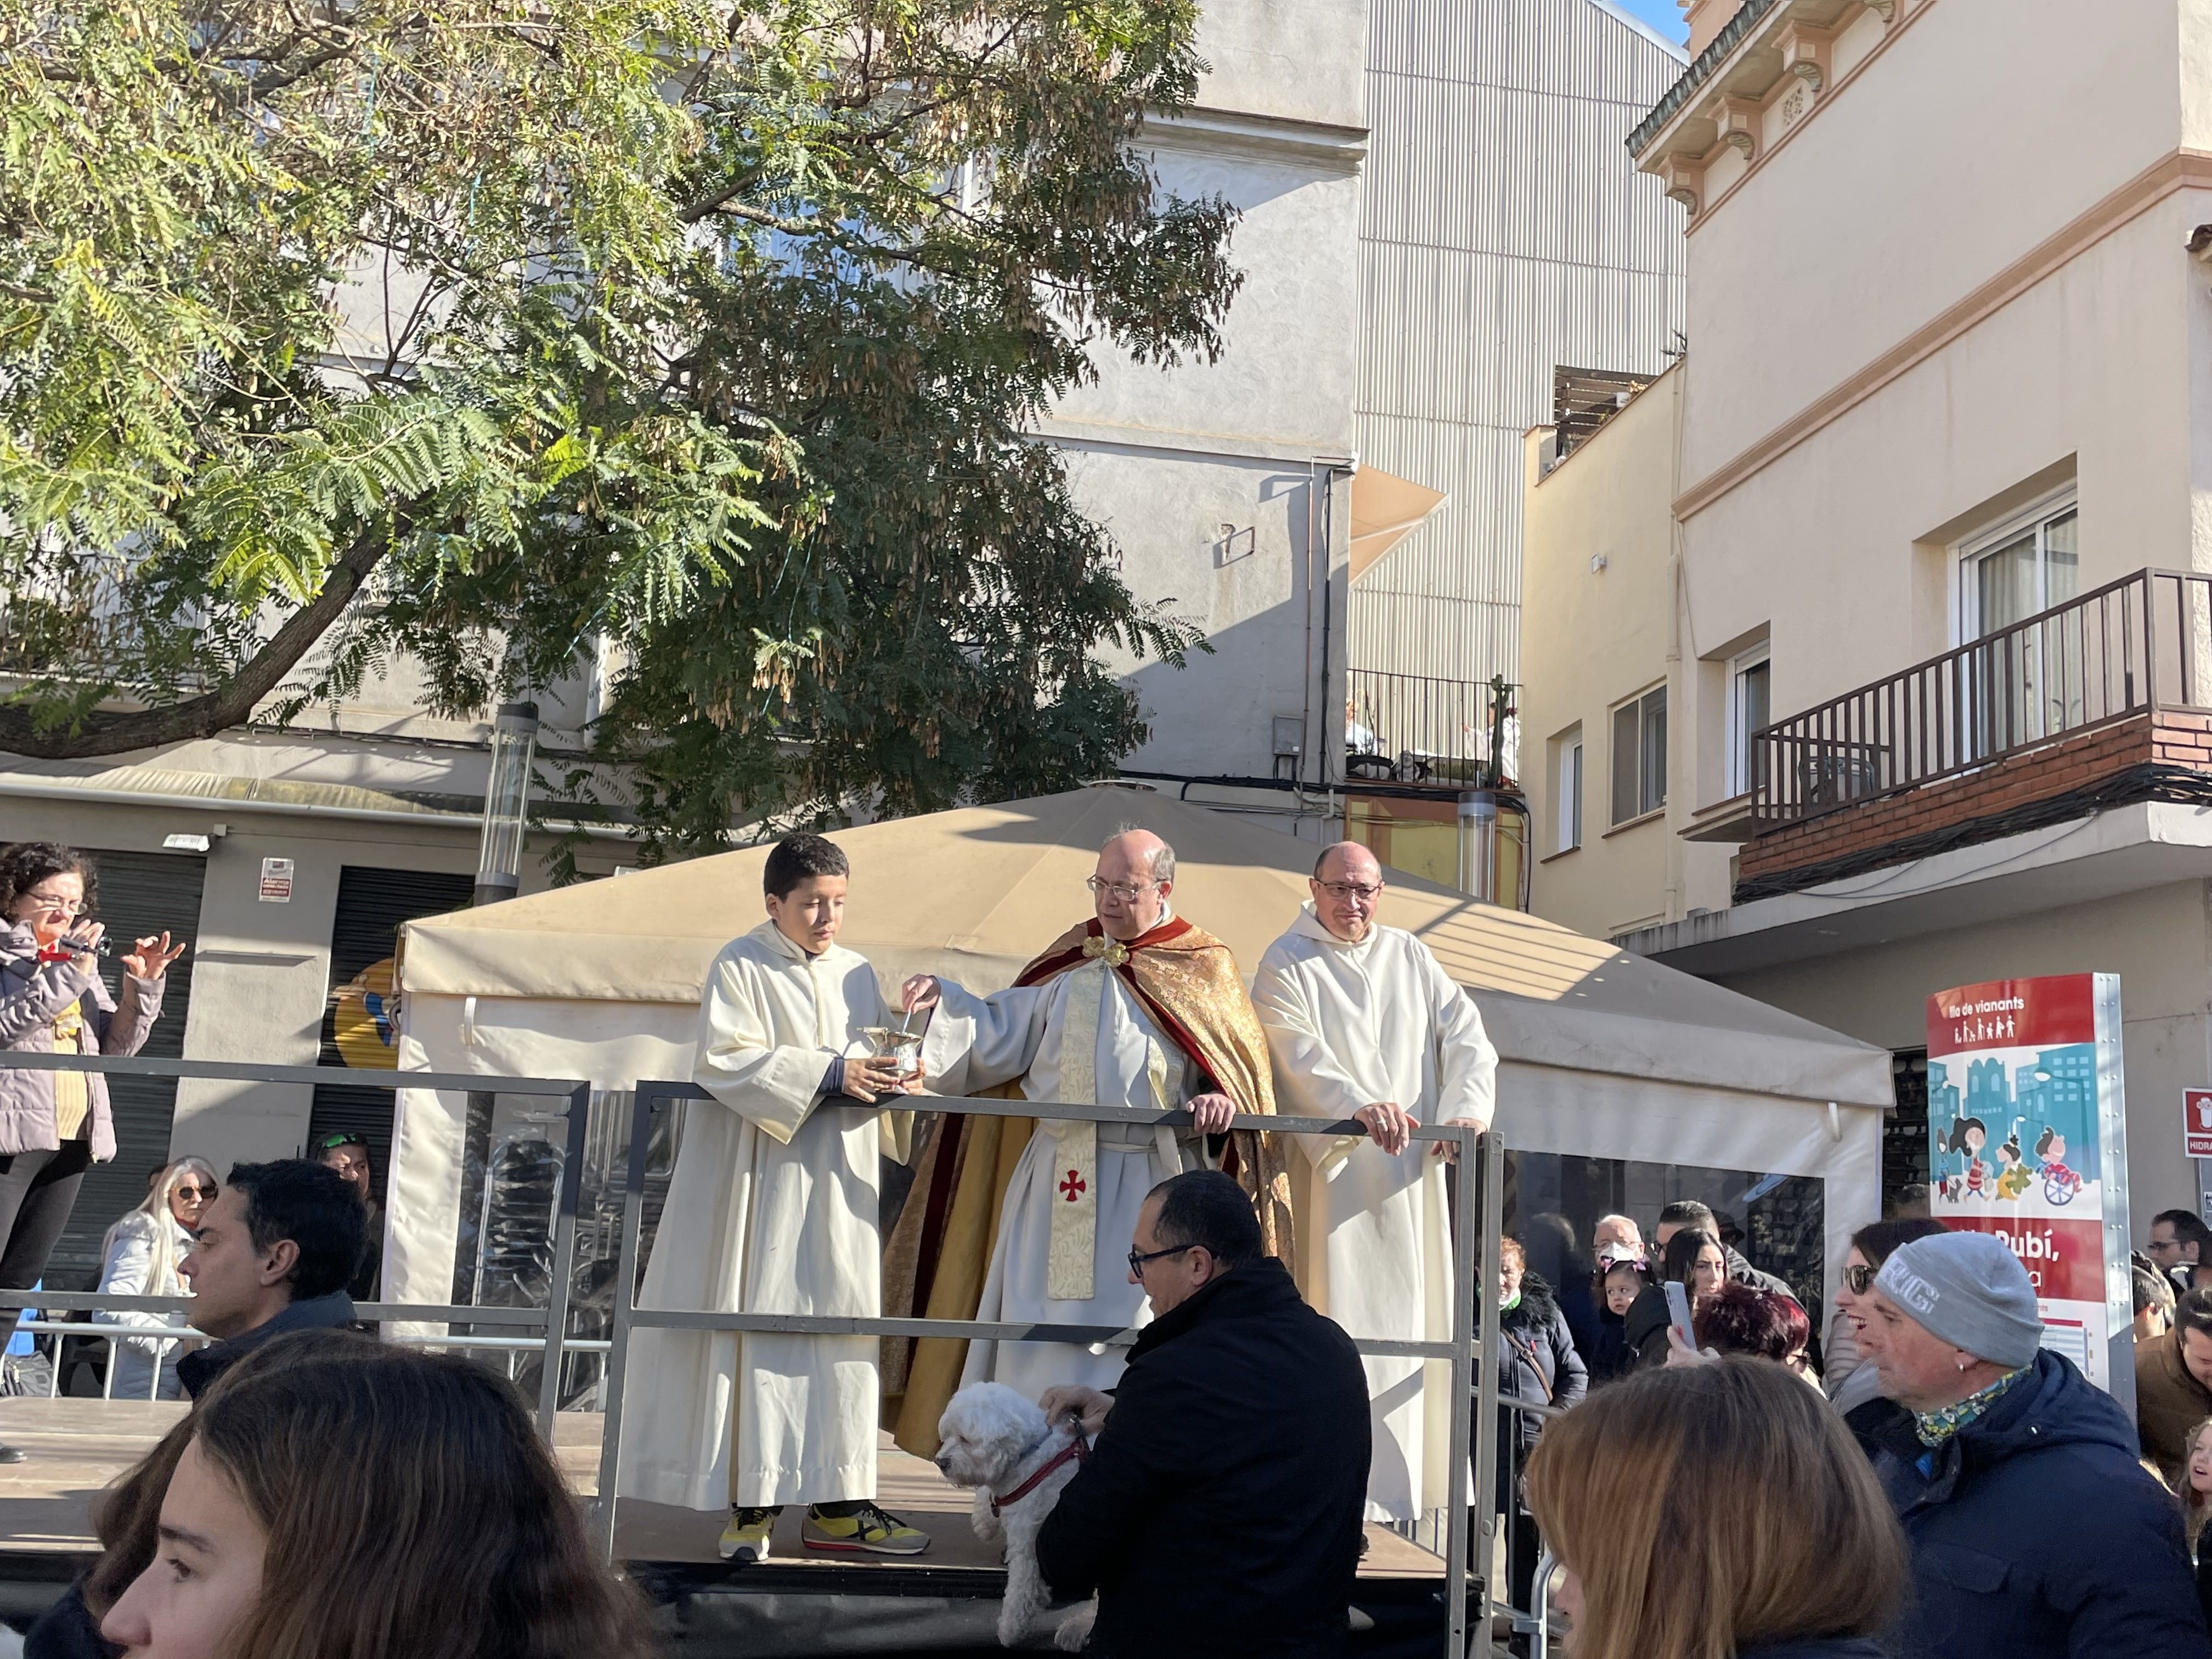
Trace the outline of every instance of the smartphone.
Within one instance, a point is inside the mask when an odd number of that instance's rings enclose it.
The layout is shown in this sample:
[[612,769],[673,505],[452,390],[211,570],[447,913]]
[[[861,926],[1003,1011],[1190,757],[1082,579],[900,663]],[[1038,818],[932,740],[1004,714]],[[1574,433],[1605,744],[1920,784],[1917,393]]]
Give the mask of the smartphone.
[[1670,1322],[1680,1334],[1685,1343],[1693,1350],[1696,1346],[1692,1320],[1691,1304],[1686,1287],[1678,1281],[1668,1280],[1663,1286],[1670,1312]]

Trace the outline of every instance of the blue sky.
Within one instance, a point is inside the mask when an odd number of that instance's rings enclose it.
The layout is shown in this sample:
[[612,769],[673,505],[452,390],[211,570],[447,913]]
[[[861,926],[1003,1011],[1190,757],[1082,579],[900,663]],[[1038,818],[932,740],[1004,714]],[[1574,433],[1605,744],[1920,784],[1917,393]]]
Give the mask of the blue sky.
[[1613,0],[1620,9],[1633,15],[1665,38],[1680,44],[1686,40],[1686,30],[1677,0]]

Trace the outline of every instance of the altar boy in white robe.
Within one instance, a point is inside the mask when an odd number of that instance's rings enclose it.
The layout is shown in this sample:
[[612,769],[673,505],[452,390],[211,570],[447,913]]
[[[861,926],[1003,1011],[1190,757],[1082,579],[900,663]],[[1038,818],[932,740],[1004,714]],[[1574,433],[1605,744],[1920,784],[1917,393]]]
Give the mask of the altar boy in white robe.
[[[1487,1127],[1492,1118],[1497,1057],[1475,1006],[1413,934],[1374,921],[1383,884],[1380,865],[1364,846],[1345,841],[1323,851],[1310,884],[1311,901],[1262,958],[1252,995],[1270,1044],[1280,1109],[1296,1115],[1360,1121],[1367,1138],[1295,1137],[1293,1191],[1300,1225],[1298,1282],[1309,1302],[1357,1338],[1437,1342],[1450,1340],[1455,1285],[1442,1147],[1408,1140],[1410,1127],[1451,1124]],[[1365,1356],[1373,1420],[1367,1518],[1401,1522],[1455,1501],[1449,1461],[1449,1368],[1446,1362]]]
[[[837,945],[850,872],[845,853],[822,836],[794,835],[771,850],[763,877],[769,921],[725,947],[708,969],[700,1011],[694,1080],[717,1102],[691,1106],[640,1297],[645,1307],[870,1317],[879,1316],[878,1152],[905,1159],[912,1114],[848,1109],[912,1092],[892,1059],[874,1058],[863,1031],[896,1024],[866,959]],[[719,1549],[725,1559],[763,1559],[781,1505],[807,1503],[800,1541],[811,1551],[913,1556],[928,1547],[927,1536],[878,1507],[878,1339],[645,1329],[635,1333],[629,1364],[621,1494],[700,1510],[730,1505]]]

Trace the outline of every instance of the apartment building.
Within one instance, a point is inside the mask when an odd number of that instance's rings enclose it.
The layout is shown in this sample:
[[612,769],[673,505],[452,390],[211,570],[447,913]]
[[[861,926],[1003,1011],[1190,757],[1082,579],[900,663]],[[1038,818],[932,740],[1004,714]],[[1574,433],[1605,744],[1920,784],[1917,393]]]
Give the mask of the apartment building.
[[1636,130],[1630,148],[1686,216],[1688,356],[1578,444],[1534,434],[1527,449],[1526,716],[1545,771],[1535,796],[1538,911],[1893,1050],[1902,1099],[1924,1086],[1923,1000],[1938,988],[1997,977],[2100,969],[2121,975],[2134,1209],[2196,1203],[2201,1186],[2182,1154],[2180,1095],[2212,1069],[2212,15],[2186,0],[2092,8],[2029,0],[1705,0],[1690,9],[1693,63]]

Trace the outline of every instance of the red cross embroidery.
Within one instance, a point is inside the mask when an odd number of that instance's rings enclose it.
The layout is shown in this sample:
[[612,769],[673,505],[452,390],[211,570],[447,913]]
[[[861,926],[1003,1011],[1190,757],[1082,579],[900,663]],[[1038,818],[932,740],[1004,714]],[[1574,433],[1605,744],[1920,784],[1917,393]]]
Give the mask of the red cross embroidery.
[[1082,1193],[1087,1189],[1087,1183],[1081,1179],[1078,1171],[1071,1169],[1065,1178],[1060,1184],[1060,1188],[1067,1202],[1075,1203]]

